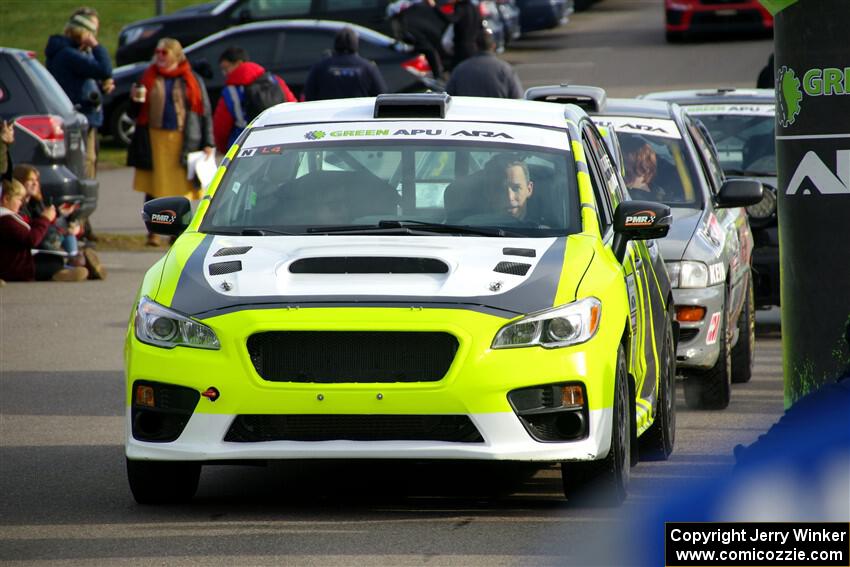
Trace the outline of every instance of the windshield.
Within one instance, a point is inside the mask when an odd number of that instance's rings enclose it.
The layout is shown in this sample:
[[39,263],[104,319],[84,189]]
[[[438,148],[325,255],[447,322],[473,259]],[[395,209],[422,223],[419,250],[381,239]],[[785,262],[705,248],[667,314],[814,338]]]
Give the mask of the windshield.
[[703,208],[702,192],[699,187],[692,160],[675,122],[668,120],[612,116],[598,118],[598,123],[611,126],[615,129],[620,146],[625,171],[624,176],[631,198],[638,200],[650,200],[676,207]]
[[[232,234],[452,234],[484,236],[550,236],[567,234],[579,231],[576,180],[566,132],[527,127],[479,124],[473,129],[462,123],[406,124],[384,122],[319,126],[324,130],[313,130],[307,126],[276,127],[253,131],[229,167],[216,192],[200,229],[205,232]],[[548,146],[513,143],[530,139],[538,143],[548,139]],[[498,143],[479,138],[494,137]]]
[[701,114],[694,114],[702,121],[709,131],[716,146],[721,164],[727,175],[756,175],[775,176],[777,167],[774,138],[775,132],[775,120],[774,115],[715,114]]

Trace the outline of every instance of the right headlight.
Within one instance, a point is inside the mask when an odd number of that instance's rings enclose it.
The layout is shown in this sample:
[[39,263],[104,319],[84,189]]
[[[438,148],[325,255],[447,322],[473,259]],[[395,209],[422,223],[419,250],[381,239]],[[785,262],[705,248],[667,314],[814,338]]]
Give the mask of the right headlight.
[[187,316],[165,307],[145,296],[141,298],[136,310],[135,323],[135,334],[137,339],[142,342],[164,348],[173,348],[177,346],[183,346],[216,350],[220,349],[220,343],[214,331],[206,325]]
[[773,215],[776,211],[777,199],[773,190],[765,186],[763,193],[763,197],[761,201],[755,204],[746,207],[746,211],[751,218],[757,220],[762,220],[767,219]]

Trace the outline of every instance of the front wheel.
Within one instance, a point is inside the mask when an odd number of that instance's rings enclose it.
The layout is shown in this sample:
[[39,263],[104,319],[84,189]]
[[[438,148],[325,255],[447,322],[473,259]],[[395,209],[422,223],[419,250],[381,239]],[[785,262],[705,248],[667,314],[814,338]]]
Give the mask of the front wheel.
[[136,502],[140,504],[164,504],[185,503],[192,499],[197,490],[201,467],[200,463],[192,462],[148,461],[141,461],[126,459],[126,465],[129,484]]
[[581,462],[563,462],[561,466],[563,490],[567,500],[607,506],[620,506],[626,497],[628,489],[631,461],[631,434],[633,415],[633,410],[628,382],[628,375],[624,347],[620,345],[618,352],[612,413],[611,445],[607,456],[601,460]]
[[676,398],[675,377],[676,373],[675,350],[672,329],[672,313],[667,324],[665,338],[663,359],[661,365],[658,388],[658,396],[656,404],[657,410],[654,422],[641,438],[640,447],[640,457],[645,460],[666,460],[672,452],[675,440],[676,418]]
[[755,306],[752,274],[748,279],[745,294],[745,302],[738,320],[738,341],[732,349],[732,383],[745,383],[751,380],[754,360],[755,340]]
[[130,104],[129,98],[117,103],[110,116],[109,131],[116,142],[125,147],[129,147],[135,128],[135,121],[129,116]]

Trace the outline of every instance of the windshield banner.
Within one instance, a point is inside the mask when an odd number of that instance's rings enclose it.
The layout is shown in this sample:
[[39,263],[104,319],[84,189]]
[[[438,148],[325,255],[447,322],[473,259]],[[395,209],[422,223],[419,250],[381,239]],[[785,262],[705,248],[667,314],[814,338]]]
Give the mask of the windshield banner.
[[775,117],[775,104],[712,104],[710,105],[700,105],[688,106],[684,109],[691,115],[737,115]]
[[494,142],[499,144],[510,143],[552,148],[569,152],[569,146],[566,131],[519,125],[475,122],[417,121],[379,121],[297,125],[266,128],[252,132],[246,141],[238,157],[254,156],[258,148],[276,145],[315,142],[319,144],[326,142],[380,140],[415,140],[419,141],[436,140],[443,142],[447,140],[462,140],[480,143]]
[[675,123],[671,120],[629,117],[611,116],[606,116],[593,119],[598,125],[609,126],[613,126],[617,132],[628,133],[679,139],[682,138]]

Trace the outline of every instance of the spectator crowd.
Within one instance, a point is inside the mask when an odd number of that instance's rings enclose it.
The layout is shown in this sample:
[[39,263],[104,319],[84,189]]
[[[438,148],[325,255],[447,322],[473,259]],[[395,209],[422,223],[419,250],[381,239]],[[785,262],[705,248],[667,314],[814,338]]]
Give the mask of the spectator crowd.
[[[136,124],[127,155],[127,164],[135,168],[132,189],[143,194],[145,201],[162,196],[185,196],[195,201],[203,197],[200,183],[187,175],[188,154],[198,151],[212,157],[216,150],[224,154],[254,117],[276,103],[374,96],[389,90],[375,63],[359,55],[359,38],[353,27],[344,27],[336,34],[330,55],[312,66],[299,99],[282,78],[252,61],[246,49],[234,44],[221,53],[218,61],[226,86],[213,107],[203,80],[191,67],[178,40],[163,37],[158,43],[152,61],[132,87],[130,114]],[[0,282],[41,280],[70,281],[105,278],[106,273],[94,250],[97,239],[87,219],[78,217],[79,203],[54,203],[41,192],[38,168],[30,164],[13,164],[8,147],[14,143],[14,128],[4,120],[0,132],[0,173],[3,179],[0,213]],[[428,59],[435,80],[447,80],[446,91],[451,95],[521,98],[522,86],[513,68],[496,56],[494,41],[471,0],[454,0],[452,16],[439,9],[433,0],[395,0],[386,9],[397,39],[411,44]],[[99,147],[97,133],[104,121],[102,99],[115,89],[109,52],[97,41],[100,22],[97,11],[83,6],[71,14],[62,33],[50,36],[45,49],[46,66],[89,125],[85,141],[85,177],[96,178]],[[159,236],[149,233],[146,244],[159,247]]]

